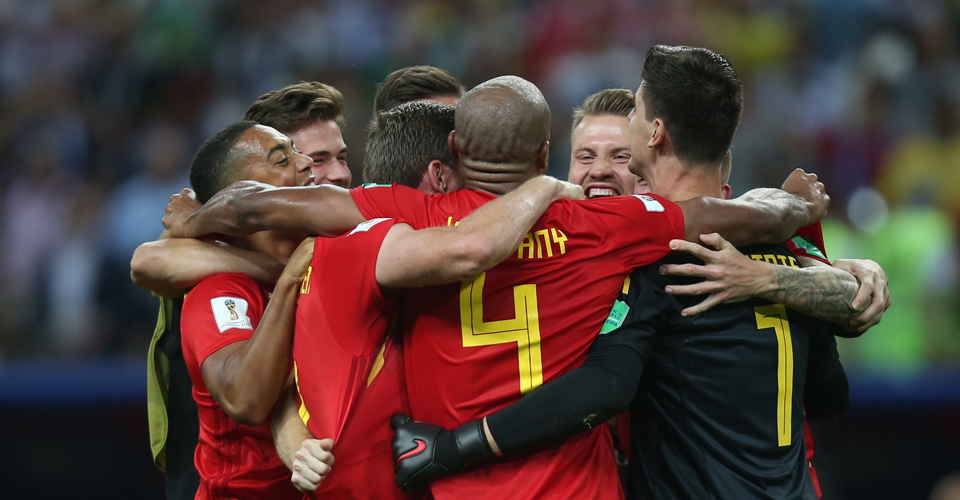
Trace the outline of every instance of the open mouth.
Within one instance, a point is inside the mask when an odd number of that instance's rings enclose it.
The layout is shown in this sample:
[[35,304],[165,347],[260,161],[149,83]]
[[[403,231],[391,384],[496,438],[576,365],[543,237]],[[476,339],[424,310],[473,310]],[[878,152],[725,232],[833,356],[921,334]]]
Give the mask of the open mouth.
[[586,190],[586,198],[595,198],[613,196],[619,196],[621,193],[614,188],[610,187],[597,186],[595,187],[588,187]]

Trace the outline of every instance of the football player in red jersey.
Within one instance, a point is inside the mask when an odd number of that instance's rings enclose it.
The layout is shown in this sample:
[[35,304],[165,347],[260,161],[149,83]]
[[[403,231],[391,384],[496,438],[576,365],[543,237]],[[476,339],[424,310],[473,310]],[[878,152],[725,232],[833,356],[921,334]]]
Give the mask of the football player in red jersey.
[[[347,188],[353,179],[346,162],[347,150],[342,135],[344,98],[336,88],[319,82],[302,82],[263,94],[246,111],[244,118],[275,129],[291,138],[298,148],[312,159],[313,184],[329,184]],[[193,286],[206,277],[223,272],[239,272],[247,274],[260,282],[276,281],[284,265],[277,259],[265,254],[219,243],[188,238],[162,238],[157,241],[142,244],[134,253],[131,263],[131,277],[135,284],[163,296],[176,299],[182,298],[184,290]]]
[[568,180],[583,187],[588,198],[634,194],[645,194],[649,192],[646,182],[628,170],[627,166],[630,159],[630,138],[627,115],[634,109],[633,93],[626,89],[607,89],[587,97],[580,106],[574,109],[571,133],[571,157]]
[[[476,429],[482,428],[487,426],[487,422],[475,422],[464,426],[467,430],[461,432],[462,428],[457,430],[456,433],[447,433],[441,432],[439,435],[435,430],[431,431],[421,424],[417,423],[406,425],[411,426],[419,426],[421,428],[414,431],[403,436],[400,442],[401,447],[395,451],[399,454],[404,452],[407,449],[409,440],[419,437],[425,437],[421,440],[432,444],[438,437],[446,443],[437,446],[433,451],[433,458],[436,462],[439,455],[445,455],[448,457],[454,456],[464,451],[464,448],[458,444],[464,440],[464,434],[469,435],[476,435],[470,430],[470,426]],[[673,190],[672,194],[676,196],[677,186],[683,186],[684,182],[689,186],[693,179],[697,179],[696,175],[700,170],[686,165],[681,162],[681,165],[684,165],[684,170],[680,172],[674,172],[675,176],[670,176],[669,168],[661,166],[657,168],[665,169],[660,173],[663,173],[664,187],[668,193]],[[585,406],[581,401],[581,404],[573,404],[553,405],[548,407],[553,408],[565,408],[561,411],[578,411],[583,408],[586,414],[595,412],[603,414],[601,408],[605,411],[607,407],[603,407]],[[528,440],[531,434],[539,434],[537,433],[549,434],[554,433],[554,437],[561,434],[553,429],[554,421],[561,421],[557,418],[551,417],[549,425],[542,421],[536,432],[530,432],[518,439],[523,440]],[[712,168],[714,179],[717,179],[716,172],[721,172],[721,182],[723,182],[729,174],[729,151],[727,151],[726,159],[724,160],[727,164],[722,169],[718,170],[716,165],[719,160],[720,156],[716,156]],[[588,387],[583,387],[584,393],[591,392],[604,392],[599,390],[601,385],[606,391],[608,387],[612,390],[619,385],[615,383],[603,383],[598,385],[593,384]],[[659,123],[659,127],[664,127],[657,131],[662,135],[655,140],[659,141],[670,142],[670,130],[675,132],[679,129],[673,128],[669,128]],[[463,464],[455,460],[452,466],[449,461],[439,465],[441,469],[446,469],[447,472],[454,469],[461,468]],[[847,309],[845,314],[831,318],[833,319],[850,319],[850,299],[854,299],[850,294],[846,301]],[[665,154],[660,149],[655,156],[661,162],[663,157],[668,159],[662,163],[667,163],[678,160],[674,157],[672,159],[669,153]],[[700,185],[706,183],[707,187],[711,184],[709,182],[711,169],[704,167],[703,172],[708,176],[699,178]],[[589,429],[591,425],[588,422],[584,428],[583,426],[590,419],[575,419],[571,418],[570,421],[573,424],[579,425],[585,429]],[[508,418],[499,420],[511,425],[517,423],[517,412],[509,414],[516,418],[510,419]],[[810,302],[805,304],[792,304],[797,307],[806,306],[808,312],[827,312],[825,311],[817,311],[810,309],[811,306]],[[490,421],[489,427],[494,431],[487,436],[497,435],[499,431],[497,429],[494,422]],[[416,480],[421,478],[411,477],[411,471],[403,471],[405,474],[403,480]],[[713,190],[706,190],[714,196],[721,192],[718,188],[715,180]],[[518,438],[523,433],[517,432],[510,432],[513,436],[511,440]],[[533,424],[530,428],[538,426],[530,420],[523,419],[524,422],[529,422]],[[422,469],[413,473],[416,474],[422,472],[430,473],[430,471],[426,471]],[[684,175],[688,176],[686,181],[678,180]],[[856,289],[847,286],[846,291],[851,292]],[[536,409],[538,405],[527,406],[532,410]],[[511,442],[509,448],[516,449],[511,447],[517,443]],[[410,460],[420,460],[420,457],[414,457]],[[567,387],[568,391],[565,393],[569,395],[569,387]],[[632,396],[632,391],[628,391],[630,396]],[[543,398],[537,402],[543,403]],[[432,447],[428,444],[427,448],[430,449]],[[850,276],[848,282],[853,280]],[[720,150],[721,156],[724,150]],[[691,314],[697,312],[691,310]],[[629,396],[625,402],[629,402]],[[454,434],[456,442],[453,442]],[[421,459],[421,465],[425,465]],[[398,474],[398,480],[402,479]],[[864,286],[862,291],[867,290]],[[640,115],[636,119],[640,120]],[[843,297],[838,296],[838,298],[843,299]],[[501,425],[500,429],[505,428]],[[642,137],[647,136],[644,133]],[[880,299],[881,304],[884,301]],[[718,148],[714,147],[714,151]],[[678,289],[675,293],[679,293]],[[431,458],[427,454],[428,459]],[[713,155],[718,155],[714,152]],[[682,190],[680,192],[682,197]],[[494,448],[493,443],[491,447]]]
[[[270,428],[264,423],[273,404],[261,404],[276,398],[286,377],[290,338],[286,331],[292,327],[294,306],[303,270],[310,258],[309,244],[294,256],[273,289],[273,300],[268,307],[269,290],[242,274],[217,274],[201,281],[185,298],[181,326],[184,357],[192,380],[200,419],[200,434],[194,460],[201,480],[196,499],[253,498],[266,494],[273,498],[298,498],[298,493],[286,480],[286,468],[270,445]],[[239,178],[250,178],[282,186],[307,185],[312,180],[309,158],[297,153],[289,139],[272,129],[246,121],[232,124],[206,141],[197,153],[191,168],[191,182],[201,200],[207,199],[223,185]],[[234,244],[280,257],[290,256],[303,238],[272,232],[234,239]]]
[[[296,290],[309,291],[310,279],[301,287],[302,272],[312,256],[309,243],[297,252],[277,283],[271,303],[268,291],[243,274],[219,274],[203,280],[185,299],[182,327],[185,358],[194,383],[194,394],[200,411],[201,431],[195,461],[202,480],[198,498],[245,498],[266,495],[272,498],[295,498],[301,496],[286,482],[287,472],[272,446],[269,427],[264,424],[287,377]],[[377,281],[387,286],[419,286],[460,280],[486,270],[507,256],[549,203],[561,195],[578,197],[581,188],[544,177],[485,207],[458,226],[414,231],[404,224],[383,224],[374,232],[369,225],[355,229],[353,233],[379,234],[384,243],[375,247],[381,264],[376,271]],[[281,186],[310,184],[310,158],[298,153],[289,139],[270,128],[246,121],[231,125],[207,141],[198,152],[191,169],[191,184],[197,189],[199,200],[207,200],[217,189],[237,178],[247,178]],[[233,240],[237,244],[280,257],[289,255],[302,238],[276,232],[267,232]],[[515,218],[507,225],[499,222],[508,213]]]
[[[779,192],[756,191],[732,202],[698,199],[676,205],[654,196],[625,197],[582,204],[561,203],[550,209],[507,263],[464,284],[459,294],[448,287],[420,294],[416,302],[407,300],[405,349],[413,363],[407,363],[408,384],[414,416],[432,414],[452,427],[487,409],[502,407],[538,385],[574,367],[583,360],[591,335],[582,333],[600,324],[627,270],[668,251],[664,238],[682,235],[693,239],[706,228],[718,228],[738,242],[784,240],[797,228],[821,216],[825,199],[816,181],[795,172],[788,183],[818,202],[805,201]],[[432,197],[394,187],[375,187],[345,192],[323,187],[293,191],[244,182],[237,184],[198,209],[175,195],[163,221],[172,234],[190,236],[212,232],[243,234],[269,227],[295,227],[323,235],[337,234],[368,217],[397,214],[416,227],[453,223],[494,196],[467,191]],[[465,95],[457,110],[457,132],[449,138],[463,165],[468,186],[494,193],[508,192],[523,180],[546,170],[549,110],[535,86],[517,77],[501,77],[482,85]],[[620,496],[609,439],[604,428],[559,450],[519,463],[496,465],[431,486],[434,496],[483,498],[508,489],[520,497]],[[579,324],[571,339],[562,337],[558,331]],[[758,222],[756,227],[741,223],[748,217]],[[420,314],[429,303],[432,315]],[[445,330],[459,324],[458,334]],[[519,357],[507,363],[509,351]],[[577,272],[586,265],[590,272]],[[563,304],[563,314],[554,311]],[[456,380],[471,380],[467,386]]]

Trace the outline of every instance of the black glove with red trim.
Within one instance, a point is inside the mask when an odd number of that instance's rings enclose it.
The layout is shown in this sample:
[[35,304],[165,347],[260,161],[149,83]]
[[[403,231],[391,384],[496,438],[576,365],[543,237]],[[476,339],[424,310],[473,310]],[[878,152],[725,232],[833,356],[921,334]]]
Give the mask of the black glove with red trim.
[[482,419],[471,421],[451,431],[430,423],[414,421],[406,414],[396,414],[391,420],[391,425],[394,430],[392,442],[396,485],[403,491],[409,491],[426,486],[429,482],[463,472],[468,466],[477,465],[495,456],[487,440]]

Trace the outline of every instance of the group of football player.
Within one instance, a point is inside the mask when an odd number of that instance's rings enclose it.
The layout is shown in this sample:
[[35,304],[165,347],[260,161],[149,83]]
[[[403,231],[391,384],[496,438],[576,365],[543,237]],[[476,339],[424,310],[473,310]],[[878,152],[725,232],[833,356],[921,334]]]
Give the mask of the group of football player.
[[[657,46],[646,53],[638,92],[611,88],[588,97],[573,113],[569,183],[547,176],[551,111],[537,86],[517,76],[496,77],[467,91],[443,69],[419,66],[396,70],[378,88],[365,150],[362,187],[350,189],[340,91],[320,82],[303,82],[264,94],[242,118],[205,141],[189,168],[191,188],[172,196],[164,217],[165,235],[138,248],[131,263],[133,280],[166,299],[151,352],[151,435],[155,459],[168,473],[168,498],[472,498],[674,498],[819,498],[806,419],[827,418],[846,408],[849,392],[834,336],[856,336],[878,322],[890,302],[883,270],[871,260],[827,260],[818,224],[830,201],[816,175],[795,170],[779,189],[759,188],[730,200],[731,144],[743,110],[743,89],[729,61],[706,48]],[[173,417],[177,399],[191,388],[198,429]],[[630,465],[621,484],[615,447]],[[189,375],[189,383],[176,383],[177,367]]]

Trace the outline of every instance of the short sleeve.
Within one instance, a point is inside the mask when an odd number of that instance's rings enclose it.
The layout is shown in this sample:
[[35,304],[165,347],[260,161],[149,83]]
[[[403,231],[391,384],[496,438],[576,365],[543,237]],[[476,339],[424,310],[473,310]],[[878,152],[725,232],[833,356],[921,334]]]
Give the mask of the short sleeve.
[[826,254],[821,225],[819,221],[814,224],[799,229],[795,234],[787,243],[791,251],[798,257],[809,257],[827,264],[830,264]]
[[395,219],[380,218],[368,220],[345,235],[331,240],[316,239],[314,256],[309,293],[301,295],[301,304],[323,304],[328,311],[350,311],[350,314],[329,314],[324,317],[340,346],[355,356],[367,356],[382,345],[384,328],[376,326],[392,315],[392,310],[382,292],[376,278],[376,266],[383,240],[394,225],[403,221]]
[[676,204],[655,195],[632,195],[579,201],[563,200],[554,203],[548,211],[546,223],[562,228],[567,248],[576,250],[581,259],[610,255],[616,259],[618,266],[624,274],[642,266],[655,262],[669,253],[668,242],[673,239],[683,238],[684,228],[683,213]]
[[249,339],[255,330],[263,314],[265,305],[260,286],[250,278],[243,274],[219,274],[204,280],[188,293],[184,301],[181,324],[182,340],[186,348],[191,349],[200,365],[211,354],[225,346],[235,342]]
[[415,228],[419,229],[430,226],[428,207],[431,196],[418,190],[397,184],[387,185],[368,184],[352,189],[350,193],[355,203],[363,216],[368,219],[387,218],[402,218]]

